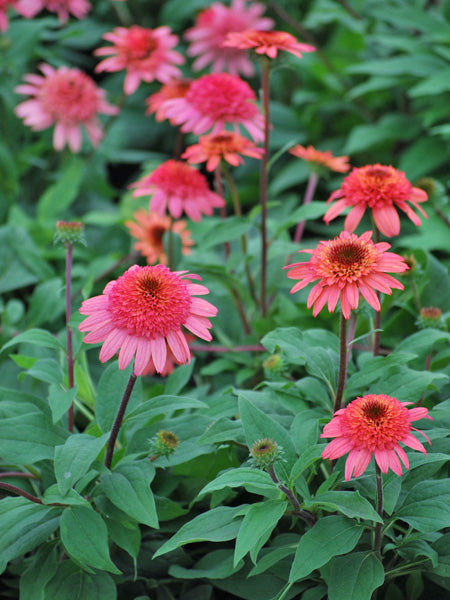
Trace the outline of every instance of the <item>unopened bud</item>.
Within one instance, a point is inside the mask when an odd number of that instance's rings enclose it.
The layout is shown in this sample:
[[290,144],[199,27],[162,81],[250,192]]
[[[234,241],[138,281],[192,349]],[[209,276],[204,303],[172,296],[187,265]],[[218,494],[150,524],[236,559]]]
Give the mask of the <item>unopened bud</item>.
[[441,329],[445,329],[445,323],[442,317],[442,312],[440,308],[434,307],[425,307],[420,309],[420,314],[416,322],[417,326],[422,329],[429,328]]
[[271,438],[264,438],[254,442],[250,449],[250,453],[258,467],[262,469],[266,469],[272,466],[275,462],[281,458],[283,452],[281,447]]
[[169,455],[174,452],[180,443],[179,438],[172,432],[165,430],[160,430],[155,437],[150,440],[151,444],[151,448],[150,452],[155,455],[165,456]]
[[60,243],[65,245],[68,244],[73,245],[76,243],[86,245],[86,241],[84,235],[84,224],[80,222],[76,222],[56,221],[56,230],[54,238],[54,243],[56,244]]

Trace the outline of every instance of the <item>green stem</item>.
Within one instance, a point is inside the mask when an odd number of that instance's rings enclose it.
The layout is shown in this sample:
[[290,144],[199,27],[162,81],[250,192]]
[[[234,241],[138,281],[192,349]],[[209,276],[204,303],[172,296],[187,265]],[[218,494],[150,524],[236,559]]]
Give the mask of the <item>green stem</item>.
[[261,314],[264,318],[267,308],[266,304],[267,266],[267,194],[268,178],[267,171],[269,156],[270,115],[269,96],[270,60],[263,56],[261,63],[262,100],[264,116],[264,136],[263,145],[264,153],[261,160],[260,181],[261,226],[261,297],[260,295]]
[[104,464],[109,470],[111,467],[115,444],[116,440],[118,436],[123,419],[137,376],[132,372],[129,379],[113,425],[107,445],[107,449]]
[[[71,317],[71,277],[73,253],[73,244],[67,242],[66,247],[66,299],[66,324],[67,346],[67,357],[68,379],[68,388],[71,389],[74,387],[74,370],[73,347],[72,329],[69,324]],[[68,410],[68,428],[69,432],[73,433],[74,427],[74,406],[72,402]]]
[[[224,198],[224,191],[223,187],[222,180],[221,164],[219,163],[216,168],[214,172],[214,184],[215,192],[222,198]],[[227,260],[229,256],[231,251],[230,244],[227,240],[224,243],[224,249],[225,259]],[[225,220],[227,217],[226,206],[222,206],[220,209],[221,218]]]
[[[377,496],[377,506],[376,510],[381,519],[383,519],[383,492],[382,475],[381,470],[377,463],[375,465],[376,474]],[[373,549],[378,559],[381,560],[381,552],[382,532],[383,522],[379,523],[377,522],[375,526],[374,539]]]
[[[310,174],[303,202],[303,206],[307,205],[312,202],[317,185],[319,177],[313,170]],[[306,221],[304,220],[298,223],[294,237],[294,242],[298,244],[302,238],[306,223]]]
[[334,405],[334,412],[342,408],[342,402],[344,389],[345,387],[347,371],[347,341],[346,337],[347,333],[347,321],[341,311],[340,320],[340,341],[339,364],[339,370],[338,381]]

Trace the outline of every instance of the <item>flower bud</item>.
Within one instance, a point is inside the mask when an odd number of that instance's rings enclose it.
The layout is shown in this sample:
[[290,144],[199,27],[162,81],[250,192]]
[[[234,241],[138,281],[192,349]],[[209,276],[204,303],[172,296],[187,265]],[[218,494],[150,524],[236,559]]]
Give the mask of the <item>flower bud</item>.
[[275,462],[281,458],[283,452],[281,447],[271,438],[264,438],[254,442],[250,449],[250,453],[258,467],[262,469],[266,469],[272,466]]
[[160,430],[155,437],[150,440],[151,446],[150,452],[154,455],[167,456],[174,452],[180,443],[179,439],[174,433],[167,430]]
[[442,317],[442,312],[440,308],[430,306],[421,308],[419,317],[416,322],[417,326],[422,329],[430,328],[441,329],[441,330],[445,329],[445,323]]
[[84,235],[84,224],[80,222],[76,222],[56,221],[56,230],[54,238],[54,244],[60,243],[66,245],[73,245],[76,243],[86,245],[86,241]]

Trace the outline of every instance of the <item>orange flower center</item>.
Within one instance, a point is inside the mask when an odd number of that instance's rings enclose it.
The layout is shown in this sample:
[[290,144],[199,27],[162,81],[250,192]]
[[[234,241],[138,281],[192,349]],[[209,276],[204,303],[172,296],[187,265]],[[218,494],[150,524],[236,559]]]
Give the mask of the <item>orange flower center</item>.
[[166,336],[170,331],[179,330],[180,326],[186,321],[190,313],[190,308],[192,301],[185,282],[163,265],[138,267],[128,271],[119,277],[109,293],[109,309],[118,328],[126,328],[129,334],[154,339],[160,336]]
[[342,416],[342,428],[353,441],[356,448],[361,447],[371,451],[384,449],[391,450],[411,429],[410,420],[408,414],[408,409],[397,400],[386,395],[375,395],[371,394],[355,400],[348,405]]
[[316,253],[311,257],[311,264],[315,269],[318,276],[325,279],[328,284],[332,284],[337,279],[343,282],[349,282],[357,280],[363,276],[372,272],[379,259],[379,254],[373,242],[357,239],[357,235],[345,240],[338,238],[319,246]]
[[38,98],[47,113],[51,115],[56,121],[60,121],[71,124],[75,124],[84,123],[94,117],[98,111],[99,100],[97,87],[93,81],[86,75],[76,69],[67,69],[69,70],[59,71],[48,77],[43,81],[38,94]]

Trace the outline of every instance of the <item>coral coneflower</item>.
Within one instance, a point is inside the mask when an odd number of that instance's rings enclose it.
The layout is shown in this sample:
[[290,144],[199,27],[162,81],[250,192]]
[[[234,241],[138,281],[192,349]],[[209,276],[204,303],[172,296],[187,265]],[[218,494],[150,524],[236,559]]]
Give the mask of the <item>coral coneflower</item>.
[[86,0],[19,0],[19,5],[25,16],[32,18],[39,12],[44,9],[50,12],[56,12],[61,23],[65,23],[69,18],[70,14],[79,19],[83,19],[87,14],[91,8],[91,4]]
[[315,51],[315,47],[303,43],[299,43],[295,37],[288,33],[283,31],[263,31],[255,29],[249,29],[242,31],[229,33],[222,45],[225,47],[229,47],[241,49],[252,49],[258,54],[267,56],[273,59],[277,57],[278,51],[286,51],[302,59],[302,52],[311,52]]
[[369,464],[372,455],[383,473],[387,472],[389,468],[399,476],[403,473],[400,458],[406,469],[410,468],[408,458],[400,443],[426,454],[426,448],[412,435],[411,430],[418,431],[431,443],[427,436],[420,431],[411,426],[411,422],[424,418],[429,418],[427,409],[422,407],[406,409],[410,402],[401,402],[396,399],[384,394],[370,394],[355,399],[344,408],[336,411],[332,419],[324,428],[321,437],[330,437],[335,438],[326,447],[322,454],[322,458],[336,459],[349,452],[345,466],[345,479],[349,480],[352,476],[357,477],[363,473]]
[[80,309],[81,314],[89,316],[78,326],[81,332],[91,331],[83,340],[87,343],[103,343],[99,358],[101,362],[105,362],[119,352],[119,368],[124,370],[135,356],[134,371],[135,375],[140,375],[145,371],[151,359],[157,372],[161,372],[165,367],[169,348],[179,363],[190,363],[190,353],[182,326],[202,339],[208,341],[212,339],[209,330],[212,326],[208,318],[217,315],[217,310],[210,302],[194,296],[210,293],[206,287],[197,283],[193,283],[188,279],[201,279],[197,275],[171,271],[162,265],[140,267],[135,264],[116,280],[108,283],[101,295],[85,300]]
[[305,147],[301,145],[297,145],[289,149],[289,153],[304,160],[310,164],[312,170],[323,167],[330,170],[343,173],[348,171],[350,169],[349,158],[348,156],[333,156],[332,152],[328,150],[326,151],[321,151],[316,149],[311,145]]
[[216,134],[211,134],[200,137],[197,144],[188,147],[182,156],[187,162],[195,164],[205,162],[207,171],[214,171],[222,159],[233,166],[237,166],[244,163],[242,155],[259,159],[263,156],[264,150],[254,145],[251,141],[237,133],[224,130]]
[[14,88],[16,93],[29,95],[33,97],[21,103],[15,108],[16,115],[23,119],[24,123],[36,131],[42,130],[55,125],[53,137],[53,143],[56,150],[62,150],[66,143],[73,152],[77,152],[81,149],[82,139],[81,127],[84,126],[92,144],[96,147],[103,136],[103,132],[98,120],[98,113],[116,115],[119,109],[106,102],[104,91],[99,88],[91,78],[78,69],[63,67],[56,69],[47,64],[40,64],[43,75],[28,74],[24,76],[25,83]]
[[391,246],[384,242],[374,244],[371,238],[373,232],[369,231],[360,236],[345,231],[331,241],[321,241],[316,249],[299,250],[299,253],[308,253],[313,254],[308,262],[291,264],[283,268],[292,270],[287,273],[288,278],[301,280],[290,290],[292,294],[313,282],[319,280],[310,292],[307,302],[307,308],[313,307],[313,316],[317,315],[327,302],[329,312],[333,312],[340,297],[342,314],[347,320],[350,316],[350,310],[358,307],[360,293],[375,310],[380,311],[380,303],[375,290],[388,294],[392,293],[392,288],[403,290],[404,286],[388,273],[405,271],[409,268],[401,256],[387,251]]
[[163,238],[167,231],[171,231],[180,237],[182,248],[182,253],[186,255],[191,254],[191,248],[189,247],[194,245],[190,231],[186,229],[186,222],[182,220],[175,222],[167,215],[162,216],[155,212],[147,212],[145,209],[141,209],[133,214],[135,221],[126,221],[125,223],[129,230],[131,235],[138,240],[134,245],[134,248],[147,258],[147,264],[153,264],[159,262],[166,265],[168,264],[168,259],[164,247]]
[[205,176],[189,165],[181,161],[170,159],[158,167],[149,175],[142,178],[130,186],[137,189],[133,192],[133,197],[151,196],[149,208],[161,215],[165,214],[166,206],[173,218],[179,218],[183,212],[194,221],[200,221],[203,214],[211,216],[215,207],[221,207],[225,205],[225,200],[209,189]]
[[190,43],[188,50],[188,55],[197,57],[193,64],[193,70],[200,70],[210,64],[212,72],[220,72],[224,71],[236,75],[241,74],[248,77],[254,75],[254,68],[245,51],[234,48],[224,48],[222,44],[230,32],[241,31],[252,28],[263,30],[271,29],[273,25],[272,19],[261,16],[265,9],[263,4],[253,1],[249,6],[245,0],[232,0],[230,8],[219,2],[214,3],[209,7],[199,13],[195,25],[186,32],[185,37]]
[[99,48],[93,52],[97,56],[112,55],[99,63],[95,70],[99,72],[104,71],[113,72],[125,69],[124,91],[128,96],[136,91],[141,81],[150,82],[157,80],[163,83],[180,76],[182,72],[175,66],[185,63],[182,55],[171,49],[178,44],[178,37],[171,33],[170,27],[164,26],[153,29],[144,28],[136,24],[128,28],[119,27],[103,35],[104,39],[111,42],[113,46]]
[[165,109],[166,115],[181,127],[181,131],[200,135],[212,129],[212,133],[216,133],[224,129],[227,124],[232,125],[237,132],[240,125],[245,127],[256,142],[263,140],[263,117],[255,104],[256,96],[248,84],[237,76],[226,73],[215,73],[209,75],[205,75],[192,82],[186,95],[182,98],[176,98],[165,103]]
[[348,207],[352,207],[345,220],[344,226],[347,231],[353,232],[357,227],[367,208],[371,209],[376,226],[387,237],[398,235],[400,231],[400,220],[396,208],[403,210],[413,223],[419,227],[422,221],[407,203],[411,204],[427,218],[426,214],[419,203],[426,201],[428,197],[424,190],[412,186],[403,172],[392,167],[379,164],[375,164],[353,169],[345,178],[340,189],[333,192],[327,202],[328,203],[338,200],[324,215],[324,219],[327,224],[343,212]]
[[[160,122],[167,118],[165,111],[165,105],[167,101],[176,98],[183,98],[189,89],[192,79],[176,79],[163,84],[159,91],[151,95],[145,100],[148,107],[145,114],[151,114],[155,113],[155,120]],[[174,125],[176,123],[170,122]]]

